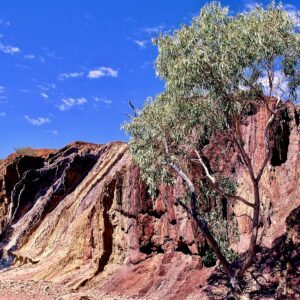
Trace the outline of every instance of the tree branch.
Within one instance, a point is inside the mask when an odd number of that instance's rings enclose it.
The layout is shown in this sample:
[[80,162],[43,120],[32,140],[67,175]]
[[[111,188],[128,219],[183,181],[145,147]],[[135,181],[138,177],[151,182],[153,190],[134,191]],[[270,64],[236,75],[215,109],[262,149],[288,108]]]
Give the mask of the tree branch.
[[138,117],[138,114],[136,113],[136,109],[131,101],[132,100],[128,100],[128,102],[134,113],[134,116],[137,117]]
[[196,209],[196,198],[195,193],[192,193],[190,203],[191,201],[191,209],[186,205],[179,199],[177,199],[177,201],[192,217],[194,219],[201,230],[208,244],[215,254],[217,258],[220,262],[224,268],[229,278],[231,283],[235,281],[235,273],[232,267],[225,257],[222,253],[215,239],[211,233],[207,225],[205,220],[200,216]]
[[246,205],[252,207],[253,209],[254,205],[245,199],[239,196],[229,194],[224,191],[219,187],[216,184],[216,179],[210,174],[208,169],[207,167],[203,161],[200,154],[196,149],[195,152],[198,158],[198,160],[204,169],[205,171],[206,177],[209,179],[211,187],[217,192],[223,196],[229,199],[235,200],[236,201],[240,201]]
[[216,182],[216,179],[210,174],[208,169],[204,162],[203,161],[198,151],[196,149],[194,150],[197,156],[198,160],[202,166],[204,170],[206,175],[213,184],[217,183]]
[[193,184],[191,180],[188,177],[181,169],[180,167],[173,163],[167,163],[167,165],[168,165],[176,171],[183,180],[188,186],[191,192],[194,193],[195,193],[195,189]]
[[254,204],[248,201],[242,197],[241,196],[237,196],[229,194],[225,192],[217,186],[215,184],[211,183],[210,184],[213,188],[216,191],[223,196],[229,199],[231,199],[235,201],[239,201],[248,206],[252,208],[254,208]]

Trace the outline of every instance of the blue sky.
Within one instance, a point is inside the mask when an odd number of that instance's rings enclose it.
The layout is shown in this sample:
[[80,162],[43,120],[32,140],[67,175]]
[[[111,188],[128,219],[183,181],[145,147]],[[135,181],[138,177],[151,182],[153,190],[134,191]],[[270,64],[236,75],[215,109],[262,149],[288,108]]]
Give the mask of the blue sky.
[[[108,1],[94,0],[4,0],[0,2],[0,117],[0,159],[6,156],[16,148],[28,146],[35,148],[59,148],[72,141],[79,140],[100,143],[116,140],[128,140],[119,125],[126,119],[125,112],[130,110],[127,102],[130,98],[136,106],[141,106],[147,96],[153,96],[162,90],[164,85],[155,75],[153,64],[158,51],[151,43],[151,39],[161,31],[173,30],[183,23],[188,23],[206,2],[197,0],[112,0]],[[246,1],[223,1],[222,4],[229,5],[232,12],[241,12],[254,6],[256,2]],[[296,0],[284,3],[293,15],[298,8]]]

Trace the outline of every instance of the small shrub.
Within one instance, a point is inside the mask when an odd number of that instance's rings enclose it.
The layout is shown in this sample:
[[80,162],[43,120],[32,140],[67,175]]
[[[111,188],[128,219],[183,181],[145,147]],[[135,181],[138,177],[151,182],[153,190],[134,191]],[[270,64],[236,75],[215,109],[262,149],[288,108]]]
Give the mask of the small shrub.
[[24,155],[33,156],[35,155],[35,150],[30,147],[17,147],[19,148],[15,148],[15,153],[20,155]]

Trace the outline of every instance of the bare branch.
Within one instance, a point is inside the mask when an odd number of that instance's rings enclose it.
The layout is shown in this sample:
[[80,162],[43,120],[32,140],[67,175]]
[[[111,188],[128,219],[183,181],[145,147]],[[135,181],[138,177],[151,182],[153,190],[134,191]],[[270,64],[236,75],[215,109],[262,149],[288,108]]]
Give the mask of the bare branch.
[[130,101],[132,100],[128,100],[128,102],[134,113],[134,116],[137,117],[138,117],[137,112],[136,114],[136,110],[132,102]]
[[126,112],[125,113],[125,114],[128,118],[133,119],[135,117],[131,115]]
[[216,179],[210,174],[208,169],[204,162],[203,161],[200,154],[196,149],[195,152],[198,158],[198,160],[204,169],[205,171],[205,173],[210,182],[211,187],[217,192],[223,196],[229,199],[231,199],[235,201],[240,201],[246,205],[252,207],[253,209],[254,205],[242,197],[234,195],[229,194],[224,191],[219,187],[216,184]]
[[211,182],[210,184],[214,190],[220,194],[221,195],[229,199],[231,199],[235,201],[239,201],[248,206],[252,208],[254,208],[254,204],[250,202],[243,198],[243,197],[230,194],[229,194],[225,192],[220,188],[216,185]]
[[206,175],[214,185],[216,183],[216,179],[209,173],[209,171],[207,167],[203,161],[198,151],[196,149],[194,150],[198,158],[198,159],[204,170]]
[[188,177],[182,170],[180,167],[173,163],[167,163],[167,165],[168,165],[175,170],[188,186],[191,192],[194,193],[195,193],[195,189],[194,185],[190,179]]

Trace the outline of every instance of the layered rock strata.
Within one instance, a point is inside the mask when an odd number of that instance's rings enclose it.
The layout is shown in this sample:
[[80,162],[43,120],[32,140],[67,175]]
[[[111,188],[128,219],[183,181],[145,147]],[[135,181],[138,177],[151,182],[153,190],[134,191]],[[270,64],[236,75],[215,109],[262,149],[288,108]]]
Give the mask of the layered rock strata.
[[[94,285],[100,292],[144,299],[157,299],[163,297],[171,299],[185,299],[188,295],[196,298],[212,271],[202,267],[201,253],[205,246],[205,242],[194,223],[174,200],[183,193],[180,182],[174,187],[160,186],[156,200],[152,200],[140,175],[138,167],[133,164],[126,144],[121,142],[99,145],[77,142],[51,154],[32,156],[14,156],[0,162],[0,231],[1,279],[50,281],[74,288]],[[291,211],[300,206],[300,150],[299,113],[289,107],[282,115],[275,128],[271,162],[264,173],[261,183],[262,207],[260,240],[263,247],[271,247],[274,239],[286,234],[285,221]],[[229,143],[226,152],[219,147],[223,137],[217,137],[206,146],[205,153],[213,171],[223,171],[235,175],[239,186],[238,193],[251,201],[252,194],[250,180],[234,148]],[[270,114],[264,110],[257,110],[248,117],[241,130],[246,141],[245,145],[257,171],[264,157],[264,147],[263,130]],[[239,204],[228,204],[228,211],[238,222],[241,238],[237,249],[243,251],[247,246],[250,229],[251,210]]]

